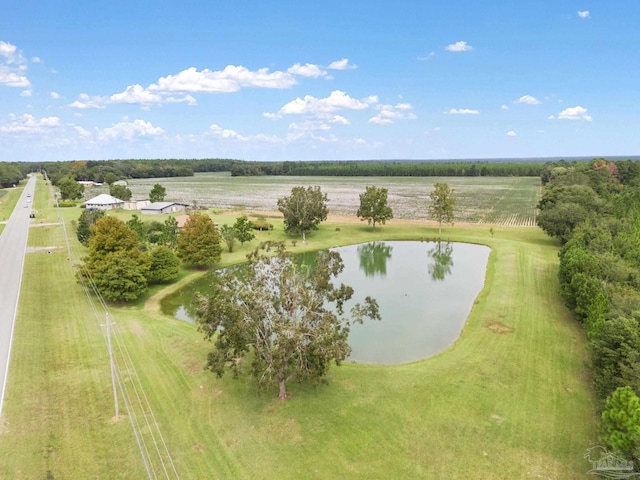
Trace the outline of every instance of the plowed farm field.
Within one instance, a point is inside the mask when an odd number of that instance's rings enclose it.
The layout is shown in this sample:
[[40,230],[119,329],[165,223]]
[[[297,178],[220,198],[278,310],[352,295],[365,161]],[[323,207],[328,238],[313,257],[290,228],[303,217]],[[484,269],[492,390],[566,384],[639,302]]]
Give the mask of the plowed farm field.
[[[359,196],[368,185],[388,188],[388,201],[396,219],[428,220],[427,206],[434,182],[444,182],[453,188],[457,198],[455,213],[455,222],[512,226],[535,226],[536,205],[540,195],[540,179],[536,177],[285,177],[277,176],[249,177],[231,177],[229,173],[204,173],[191,177],[131,180],[128,186],[133,193],[133,199],[146,199],[154,184],[159,183],[167,189],[166,200],[182,202],[210,208],[268,211],[277,210],[277,198],[289,195],[294,186],[319,185],[327,195],[330,215],[355,215],[359,206]],[[89,199],[93,194],[102,193],[99,189],[95,188],[84,193]]]

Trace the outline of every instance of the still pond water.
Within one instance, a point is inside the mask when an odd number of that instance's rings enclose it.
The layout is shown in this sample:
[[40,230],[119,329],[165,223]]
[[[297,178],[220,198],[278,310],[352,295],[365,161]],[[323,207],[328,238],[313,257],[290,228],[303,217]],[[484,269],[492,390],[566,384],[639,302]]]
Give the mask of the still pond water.
[[[380,305],[381,321],[366,321],[361,325],[352,326],[349,341],[352,351],[349,361],[390,365],[406,363],[426,358],[444,350],[453,344],[459,336],[474,302],[483,285],[490,248],[485,246],[459,243],[437,242],[391,241],[362,244],[336,248],[346,267],[335,283],[344,283],[355,288],[354,301],[361,303],[366,296],[374,297]],[[210,279],[205,277],[161,301],[163,312],[182,320],[194,321],[195,313],[191,300],[195,291],[206,293]]]

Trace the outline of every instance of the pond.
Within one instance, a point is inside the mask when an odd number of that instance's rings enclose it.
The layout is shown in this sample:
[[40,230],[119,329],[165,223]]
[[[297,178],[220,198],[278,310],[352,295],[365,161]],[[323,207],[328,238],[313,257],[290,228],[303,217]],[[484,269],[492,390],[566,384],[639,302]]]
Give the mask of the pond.
[[[483,286],[490,249],[485,246],[460,243],[405,241],[388,241],[354,245],[332,249],[339,252],[346,267],[337,280],[355,288],[354,301],[362,302],[367,295],[375,298],[380,305],[381,321],[366,321],[361,325],[352,326],[349,341],[353,351],[348,360],[363,363],[394,365],[420,360],[445,350],[457,340],[475,300]],[[206,292],[210,280],[206,277],[162,301],[162,312],[182,320],[193,321],[195,314],[191,301],[195,291]]]

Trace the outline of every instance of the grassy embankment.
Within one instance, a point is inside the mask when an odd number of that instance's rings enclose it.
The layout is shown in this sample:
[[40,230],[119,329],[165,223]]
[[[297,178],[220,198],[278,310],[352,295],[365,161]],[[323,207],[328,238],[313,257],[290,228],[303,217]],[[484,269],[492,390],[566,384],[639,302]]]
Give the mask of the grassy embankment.
[[4,228],[4,224],[9,218],[22,192],[22,188],[18,187],[19,188],[0,189],[0,234]]
[[[394,367],[348,364],[330,370],[326,386],[291,385],[292,400],[279,403],[274,392],[258,395],[250,379],[218,378],[202,369],[209,346],[192,325],[162,316],[155,308],[159,294],[147,296],[146,307],[113,308],[120,343],[127,346],[181,478],[576,478],[583,478],[590,466],[582,456],[595,437],[594,405],[584,365],[586,358],[583,334],[557,297],[557,245],[535,228],[496,228],[493,238],[487,226],[444,228],[444,236],[454,241],[483,243],[492,247],[485,285],[457,344],[440,355],[424,361]],[[101,321],[74,280],[60,225],[32,228],[28,245],[64,247],[28,254],[0,438],[0,478],[68,478],[143,478],[146,474],[127,418],[114,422],[109,366]],[[435,237],[437,226],[397,226],[392,222],[374,234],[365,224],[325,224],[309,238],[309,249],[376,239],[417,239]],[[237,261],[252,248],[247,246],[232,255],[224,254],[224,262]],[[274,219],[275,231],[263,238],[283,239],[281,222]],[[67,223],[79,216],[80,209],[62,209]],[[55,211],[45,208],[39,221],[55,221]],[[46,194],[42,181],[38,183],[36,202]]]

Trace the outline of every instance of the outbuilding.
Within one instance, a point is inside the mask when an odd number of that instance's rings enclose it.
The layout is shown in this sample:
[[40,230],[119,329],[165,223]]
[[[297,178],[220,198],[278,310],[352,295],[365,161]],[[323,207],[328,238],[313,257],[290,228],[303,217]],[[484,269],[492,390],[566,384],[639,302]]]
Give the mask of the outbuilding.
[[161,214],[172,213],[182,211],[184,211],[190,206],[187,204],[176,202],[154,202],[147,205],[140,210],[142,214]]

